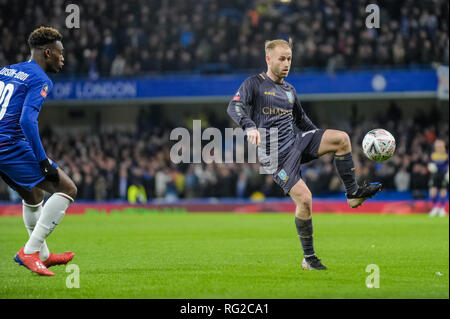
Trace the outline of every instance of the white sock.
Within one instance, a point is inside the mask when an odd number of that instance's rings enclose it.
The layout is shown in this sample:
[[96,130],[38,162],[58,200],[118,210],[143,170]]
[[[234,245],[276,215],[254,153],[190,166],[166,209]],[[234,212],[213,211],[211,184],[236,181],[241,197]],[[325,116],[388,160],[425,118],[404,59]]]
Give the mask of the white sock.
[[25,254],[31,254],[36,252],[40,250],[43,243],[48,236],[60,222],[64,216],[65,212],[68,207],[73,201],[71,197],[65,194],[61,193],[54,193],[47,201],[44,207],[43,207],[41,215],[37,222],[35,227],[27,243],[25,244],[24,251]]
[[[43,207],[42,208],[43,201],[37,205],[33,205],[27,204],[24,200],[22,208],[23,214],[23,218],[25,226],[30,237],[40,216],[42,211]],[[50,254],[50,252],[48,248],[45,239],[40,249],[40,259],[43,261],[47,260]]]

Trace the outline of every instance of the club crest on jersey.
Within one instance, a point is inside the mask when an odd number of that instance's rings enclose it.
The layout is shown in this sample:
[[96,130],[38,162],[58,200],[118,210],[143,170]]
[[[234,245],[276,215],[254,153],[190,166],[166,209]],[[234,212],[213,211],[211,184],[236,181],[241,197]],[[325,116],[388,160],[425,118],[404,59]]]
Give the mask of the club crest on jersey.
[[284,182],[286,182],[287,181],[289,177],[284,169],[283,169],[277,174],[280,179]]
[[294,102],[294,97],[292,93],[290,92],[285,92],[288,98],[289,102],[293,104]]
[[49,90],[49,88],[47,84],[45,84],[42,89],[40,93],[42,97],[46,98],[48,94]]

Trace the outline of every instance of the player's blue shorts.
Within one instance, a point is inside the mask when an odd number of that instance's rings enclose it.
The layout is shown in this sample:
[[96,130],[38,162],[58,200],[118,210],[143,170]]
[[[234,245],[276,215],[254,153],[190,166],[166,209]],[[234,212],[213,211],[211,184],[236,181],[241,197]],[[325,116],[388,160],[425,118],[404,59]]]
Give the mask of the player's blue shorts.
[[294,142],[290,148],[279,155],[279,163],[278,168],[273,175],[275,181],[283,190],[286,196],[291,189],[301,178],[301,164],[306,163],[318,158],[318,152],[322,137],[325,131],[324,128],[312,131],[306,132],[299,132],[296,136]]
[[[33,188],[42,181],[43,181],[45,177],[42,172],[32,149],[28,141],[23,139],[18,139],[11,143],[7,143],[0,145],[0,175],[7,184],[12,188],[16,190],[17,185],[30,191]],[[56,163],[52,163],[53,167],[57,167]]]

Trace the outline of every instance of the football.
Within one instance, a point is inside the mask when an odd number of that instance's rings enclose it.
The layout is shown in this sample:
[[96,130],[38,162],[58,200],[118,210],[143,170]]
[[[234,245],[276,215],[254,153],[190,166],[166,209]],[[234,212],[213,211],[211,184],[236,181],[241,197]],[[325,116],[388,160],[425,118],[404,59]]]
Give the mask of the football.
[[362,145],[363,151],[366,156],[372,161],[381,162],[391,158],[395,151],[396,145],[395,139],[391,133],[386,130],[382,129],[373,129],[366,134],[363,140]]

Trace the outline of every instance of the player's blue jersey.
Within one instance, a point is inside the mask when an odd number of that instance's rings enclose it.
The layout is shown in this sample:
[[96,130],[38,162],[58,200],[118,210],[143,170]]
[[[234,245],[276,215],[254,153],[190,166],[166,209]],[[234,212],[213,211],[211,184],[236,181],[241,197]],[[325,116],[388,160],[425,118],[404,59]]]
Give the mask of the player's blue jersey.
[[[17,141],[26,139],[29,143],[38,161],[44,160],[47,157],[40,141],[37,122],[37,118],[43,103],[53,87],[53,83],[41,67],[34,60],[7,66],[0,68],[0,150],[5,149]],[[5,152],[0,152],[0,162],[4,158]]]
[[450,154],[446,153],[433,152],[431,155],[431,160],[437,167],[437,172],[443,174],[447,173],[449,165],[449,155]]

